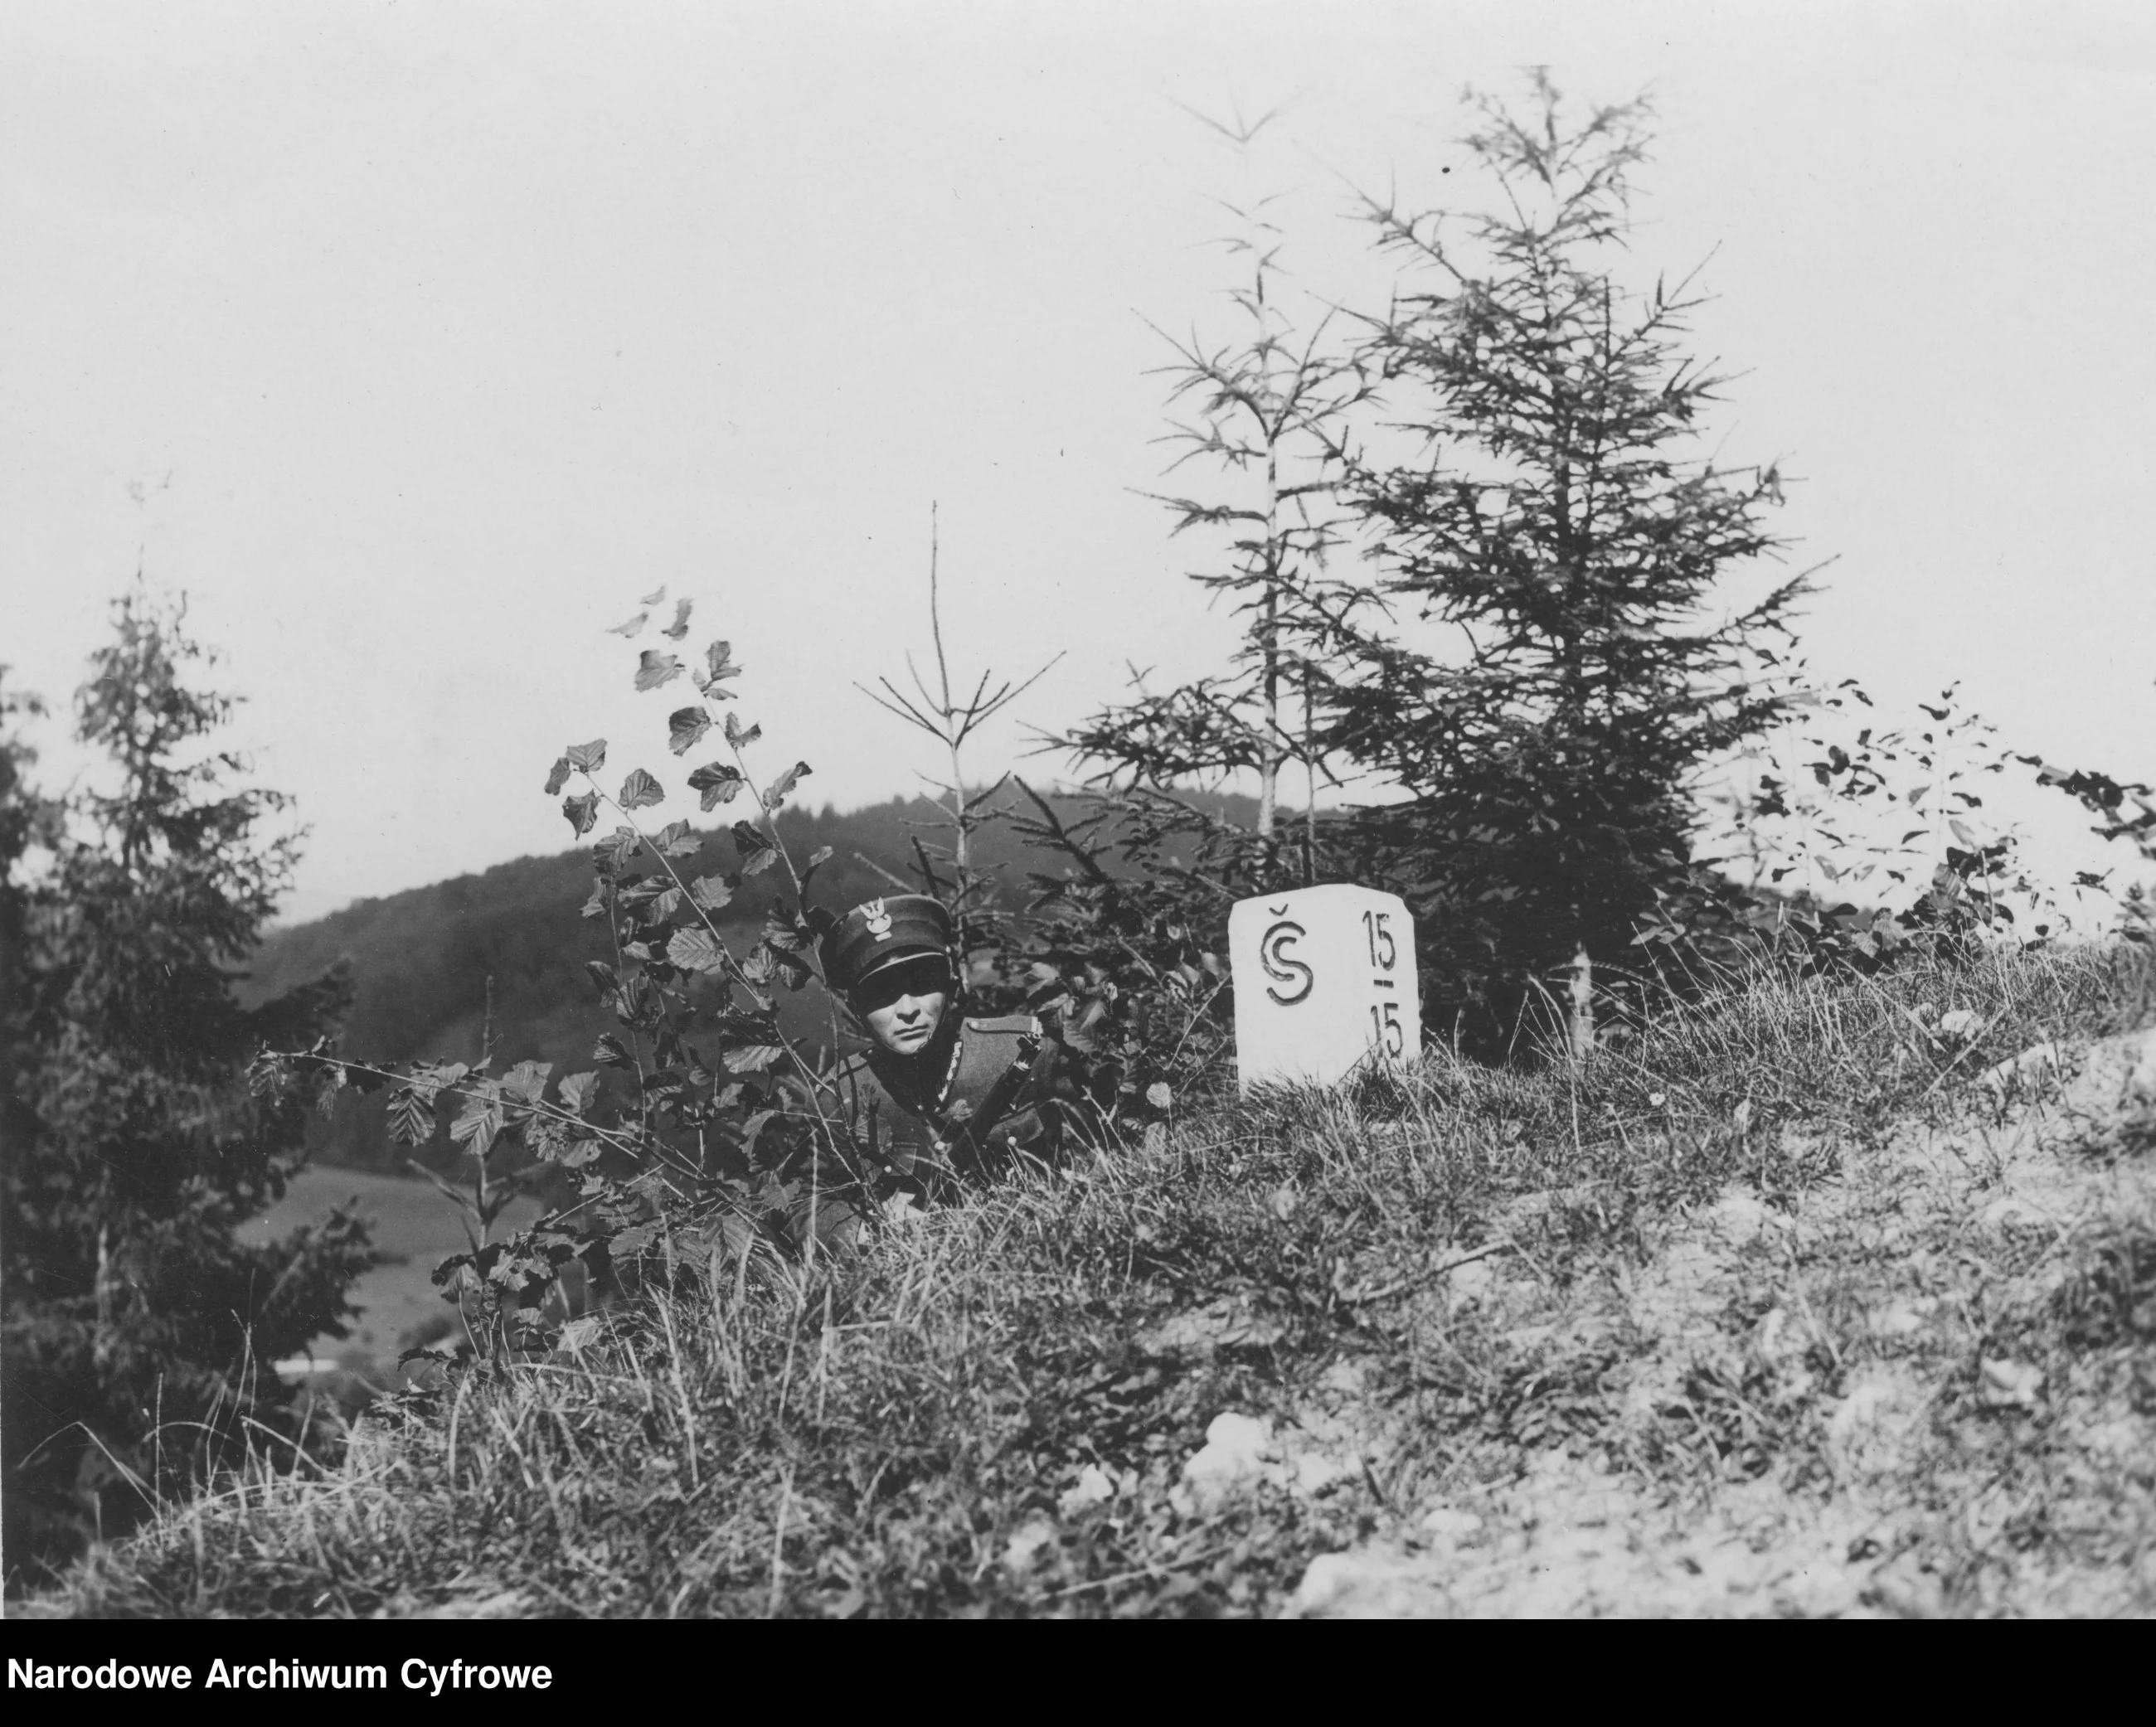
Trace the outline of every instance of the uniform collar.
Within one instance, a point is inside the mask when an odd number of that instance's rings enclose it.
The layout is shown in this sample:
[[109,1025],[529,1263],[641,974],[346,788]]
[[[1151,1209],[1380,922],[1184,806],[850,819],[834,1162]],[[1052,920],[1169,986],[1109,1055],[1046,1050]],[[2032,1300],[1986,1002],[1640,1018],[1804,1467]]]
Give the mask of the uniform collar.
[[895,1095],[939,1115],[948,1098],[963,1054],[963,1015],[949,1011],[934,1040],[916,1055],[897,1055],[878,1043],[873,1044],[867,1056],[872,1069]]

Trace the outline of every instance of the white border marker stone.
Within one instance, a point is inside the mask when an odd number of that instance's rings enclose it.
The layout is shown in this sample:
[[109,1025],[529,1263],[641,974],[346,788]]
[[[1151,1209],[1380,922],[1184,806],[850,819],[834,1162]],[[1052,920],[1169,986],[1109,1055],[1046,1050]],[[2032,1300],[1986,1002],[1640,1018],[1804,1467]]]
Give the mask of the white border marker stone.
[[1235,1038],[1240,1089],[1245,1092],[1264,1084],[1332,1084],[1373,1058],[1397,1067],[1414,1062],[1420,1052],[1419,1006],[1412,920],[1399,897],[1355,885],[1334,884],[1242,900],[1231,908],[1229,944],[1235,1002]]

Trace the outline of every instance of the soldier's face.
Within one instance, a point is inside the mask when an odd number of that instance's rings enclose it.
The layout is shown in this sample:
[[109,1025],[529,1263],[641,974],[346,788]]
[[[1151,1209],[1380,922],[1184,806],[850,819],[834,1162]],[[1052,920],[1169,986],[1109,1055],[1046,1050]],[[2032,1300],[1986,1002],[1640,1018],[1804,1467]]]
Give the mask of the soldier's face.
[[892,966],[867,979],[855,993],[852,1002],[872,1034],[885,1048],[898,1055],[916,1053],[932,1040],[947,1009],[950,991],[950,970],[941,959],[926,958]]

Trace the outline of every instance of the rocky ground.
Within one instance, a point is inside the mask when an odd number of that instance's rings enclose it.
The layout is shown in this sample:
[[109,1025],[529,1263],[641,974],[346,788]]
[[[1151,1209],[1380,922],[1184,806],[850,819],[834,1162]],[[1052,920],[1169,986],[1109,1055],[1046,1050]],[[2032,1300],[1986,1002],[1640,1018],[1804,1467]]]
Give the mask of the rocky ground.
[[[1310,1562],[1286,1611],[1305,1617],[1568,1617],[1593,1615],[1928,1615],[1952,1610],[2102,1616],[2156,1609],[2156,1067],[2154,1031],[2102,1041],[2070,1058],[2049,1045],[1987,1074],[1957,1119],[1846,1156],[1840,1178],[1774,1201],[1742,1185],[1671,1222],[1647,1263],[1556,1293],[1517,1253],[1478,1257],[1407,1299],[1443,1302],[1455,1324],[1466,1309],[1549,1363],[1609,1361],[1598,1388],[1620,1401],[1622,1418],[1591,1453],[1544,1448],[1515,1479],[1459,1485],[1400,1507],[1374,1537]],[[1365,1374],[1340,1366],[1298,1419],[1278,1424],[1228,1412],[1184,1467],[1182,1494],[1214,1504],[1261,1484],[1310,1491],[1384,1466],[1409,1413],[1370,1399]],[[1186,1334],[1234,1337],[1237,1320],[1226,1312],[1180,1321]],[[1559,1204],[1593,1204],[1592,1191],[1530,1199],[1513,1216]],[[1670,1469],[1688,1451],[1740,1467]]]

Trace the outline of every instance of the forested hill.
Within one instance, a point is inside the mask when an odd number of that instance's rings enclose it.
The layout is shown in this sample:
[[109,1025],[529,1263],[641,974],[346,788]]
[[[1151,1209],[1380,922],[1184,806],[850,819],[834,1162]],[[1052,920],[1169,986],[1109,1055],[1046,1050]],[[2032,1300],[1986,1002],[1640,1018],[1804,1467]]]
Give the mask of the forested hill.
[[[313,922],[271,931],[259,950],[244,995],[252,1003],[316,977],[341,959],[350,961],[357,992],[341,1044],[353,1058],[387,1063],[422,1056],[469,1061],[479,1057],[489,977],[493,978],[496,1057],[586,1067],[596,1034],[612,1027],[583,967],[588,959],[613,960],[603,923],[579,915],[593,885],[590,850],[582,846],[552,856],[527,858],[385,898],[365,899]],[[886,871],[915,883],[911,845],[916,835],[933,845],[938,812],[925,799],[898,799],[848,813],[788,809],[778,817],[782,834],[797,861],[828,845],[834,854],[811,885],[812,900],[836,910],[896,889]],[[374,1170],[402,1167],[404,1154],[383,1137],[382,1099],[346,1097],[331,1124],[318,1130],[315,1156],[323,1161]],[[1022,904],[1029,869],[1060,870],[1055,858],[1029,852],[1010,830],[996,823],[976,837],[975,857],[987,867],[1001,867],[1008,899]],[[785,875],[776,870],[748,879],[721,922],[733,932],[758,923]],[[684,878],[737,869],[736,849],[722,831],[712,830],[697,856],[676,861]],[[816,1035],[805,997],[782,998],[782,1013],[797,1035]],[[1251,819],[1248,799],[1206,799],[1233,820]],[[1056,800],[1067,816],[1076,814],[1073,801]]]

